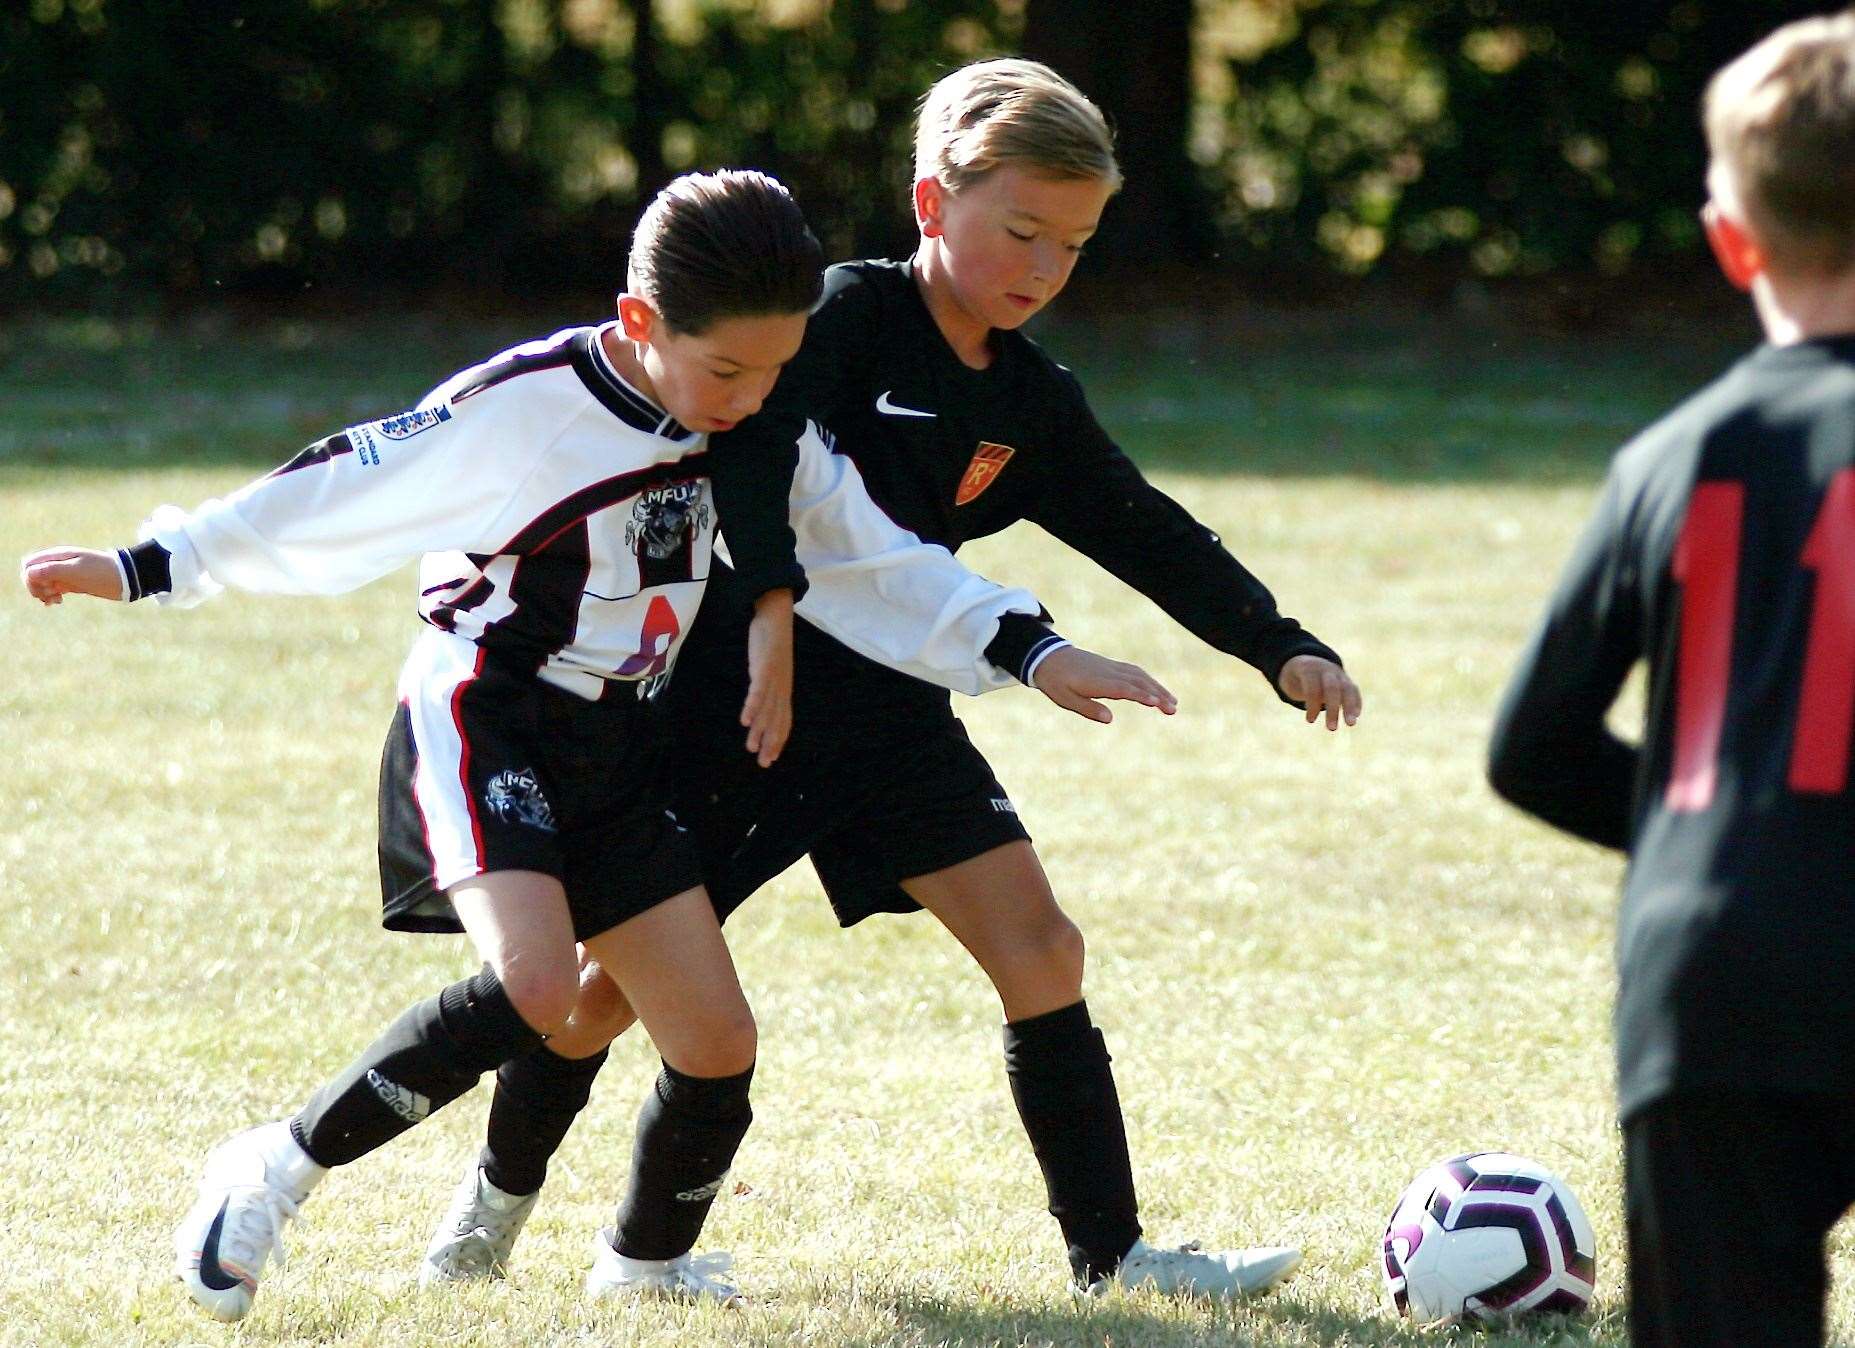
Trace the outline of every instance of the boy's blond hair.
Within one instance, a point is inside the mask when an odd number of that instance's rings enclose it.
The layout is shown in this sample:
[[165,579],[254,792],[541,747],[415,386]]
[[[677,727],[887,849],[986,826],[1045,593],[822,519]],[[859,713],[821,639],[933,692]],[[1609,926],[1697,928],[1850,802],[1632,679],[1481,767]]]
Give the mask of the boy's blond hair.
[[915,139],[915,177],[936,177],[955,194],[1003,165],[1016,163],[1041,176],[1066,179],[1099,178],[1117,191],[1123,178],[1114,154],[1112,134],[1099,108],[1071,84],[1042,63],[1020,59],[993,59],[970,64],[938,80],[921,100]]
[[1706,91],[1704,118],[1711,156],[1710,187],[1749,222],[1770,263],[1786,272],[1833,274],[1855,269],[1855,9],[1838,15],[1801,20],[1779,29],[1717,73]]

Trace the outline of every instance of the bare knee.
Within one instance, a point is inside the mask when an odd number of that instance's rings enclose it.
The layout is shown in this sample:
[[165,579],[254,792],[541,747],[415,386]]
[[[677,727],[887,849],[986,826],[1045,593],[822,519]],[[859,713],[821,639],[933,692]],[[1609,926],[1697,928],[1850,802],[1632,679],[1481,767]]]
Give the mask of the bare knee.
[[743,1004],[700,1017],[698,1023],[680,1027],[674,1043],[657,1045],[664,1061],[684,1075],[712,1078],[738,1075],[752,1067],[757,1056],[757,1028],[751,1010]]
[[578,999],[565,1026],[550,1038],[550,1047],[561,1056],[569,1058],[589,1057],[608,1046],[635,1022],[636,1016],[622,992],[613,981],[596,963],[589,961],[581,969]]
[[574,1012],[574,1020],[588,1026],[607,1029],[613,1039],[636,1019],[635,1013],[616,982],[595,962],[589,960],[581,967],[578,998]]
[[495,972],[512,1006],[530,1028],[545,1036],[555,1035],[568,1025],[581,991],[574,961],[545,956],[507,958]]
[[1085,962],[1085,942],[1080,928],[1053,903],[1034,925],[1029,925],[1013,934],[1011,963],[1018,971],[1018,978],[1028,977],[1057,995],[1072,988],[1079,997]]
[[1085,956],[1084,938],[1078,926],[1052,903],[1035,921],[1017,924],[998,935],[981,961],[1000,998],[1007,1019],[1014,1021],[1037,1016],[1072,1004],[1081,999]]
[[1078,925],[1058,908],[1039,933],[1038,941],[1040,957],[1055,977],[1074,984],[1079,991],[1083,978],[1086,951],[1084,937]]

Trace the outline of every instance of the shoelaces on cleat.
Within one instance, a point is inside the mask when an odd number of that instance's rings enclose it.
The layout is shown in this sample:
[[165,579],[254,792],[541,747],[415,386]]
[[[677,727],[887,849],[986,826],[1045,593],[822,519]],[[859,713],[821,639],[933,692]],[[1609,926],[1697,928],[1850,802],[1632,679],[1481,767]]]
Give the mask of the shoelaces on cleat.
[[243,1190],[234,1211],[229,1211],[229,1252],[235,1260],[255,1268],[266,1255],[274,1256],[276,1267],[282,1268],[286,1261],[282,1231],[284,1224],[298,1215],[298,1203],[280,1190],[264,1186]]
[[459,1236],[479,1235],[485,1239],[447,1250],[441,1262],[445,1268],[457,1272],[480,1273],[492,1270],[496,1262],[496,1253],[485,1232],[479,1228],[474,1232],[458,1232]]

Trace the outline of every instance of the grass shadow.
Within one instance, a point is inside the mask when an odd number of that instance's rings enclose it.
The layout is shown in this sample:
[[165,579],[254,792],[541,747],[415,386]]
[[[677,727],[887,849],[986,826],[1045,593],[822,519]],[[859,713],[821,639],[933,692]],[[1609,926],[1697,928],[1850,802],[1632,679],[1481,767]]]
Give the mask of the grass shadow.
[[1230,1348],[1312,1348],[1316,1345],[1427,1345],[1454,1348],[1627,1348],[1620,1314],[1581,1319],[1549,1317],[1501,1331],[1462,1328],[1419,1329],[1385,1315],[1359,1316],[1279,1296],[1243,1305],[1172,1303],[1145,1297],[1079,1301],[1074,1307],[1028,1308],[992,1303],[958,1303],[934,1297],[899,1297],[892,1306],[901,1333],[845,1341],[848,1348],[892,1348],[896,1342],[919,1342],[955,1348],[992,1348],[996,1345],[1034,1345],[1046,1348],[1192,1348],[1202,1345],[1224,1345]]

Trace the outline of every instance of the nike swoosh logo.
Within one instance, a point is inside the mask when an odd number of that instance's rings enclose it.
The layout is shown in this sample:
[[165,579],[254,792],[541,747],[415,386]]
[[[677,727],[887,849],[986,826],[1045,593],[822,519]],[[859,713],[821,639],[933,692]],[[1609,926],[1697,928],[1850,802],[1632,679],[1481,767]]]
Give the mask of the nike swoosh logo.
[[929,418],[934,418],[938,415],[932,412],[918,410],[897,405],[890,400],[890,391],[884,391],[876,401],[876,409],[881,413],[895,416]]
[[226,1213],[226,1204],[223,1202],[210,1227],[201,1251],[198,1269],[201,1283],[213,1291],[226,1291],[240,1285],[243,1280],[228,1273],[220,1264],[218,1252],[222,1227]]

